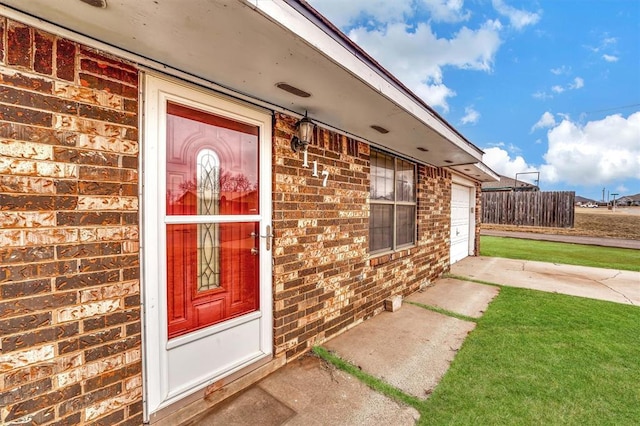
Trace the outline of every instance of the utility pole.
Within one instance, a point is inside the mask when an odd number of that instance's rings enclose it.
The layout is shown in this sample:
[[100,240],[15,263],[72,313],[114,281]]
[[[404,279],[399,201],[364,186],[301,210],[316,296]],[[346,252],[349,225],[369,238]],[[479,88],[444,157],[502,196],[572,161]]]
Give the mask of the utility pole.
[[607,189],[603,187],[602,194],[602,201],[604,204],[605,200],[605,189]]

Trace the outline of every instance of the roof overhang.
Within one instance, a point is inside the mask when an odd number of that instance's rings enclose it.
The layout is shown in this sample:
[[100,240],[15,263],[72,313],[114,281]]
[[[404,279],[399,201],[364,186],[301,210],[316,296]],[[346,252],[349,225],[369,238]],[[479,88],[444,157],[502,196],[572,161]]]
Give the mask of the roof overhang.
[[467,176],[477,181],[484,182],[492,182],[500,180],[500,176],[490,168],[481,162],[471,164],[467,164],[451,166],[449,168],[459,173]]
[[[319,124],[420,162],[437,166],[454,166],[481,163],[482,152],[360,50],[345,41],[346,37],[330,25],[325,25],[305,2],[293,0],[165,0],[107,1],[107,8],[93,7],[79,0],[0,0],[0,13],[61,31],[63,35],[136,61],[149,68],[208,82],[246,99],[297,115],[306,113]],[[278,82],[284,82],[310,93],[311,97],[299,97],[275,87]],[[389,131],[385,135],[370,127],[379,126]],[[491,174],[474,165],[482,173]]]

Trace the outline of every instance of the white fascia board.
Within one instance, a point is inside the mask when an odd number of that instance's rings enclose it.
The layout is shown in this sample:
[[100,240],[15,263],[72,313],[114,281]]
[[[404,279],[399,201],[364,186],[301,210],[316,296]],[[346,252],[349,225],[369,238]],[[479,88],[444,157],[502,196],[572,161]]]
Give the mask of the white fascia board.
[[481,162],[474,164],[474,167],[487,176],[487,181],[493,180],[494,181],[498,181],[500,180],[500,176],[494,171],[482,162]]
[[459,148],[480,160],[483,152],[465,140],[423,106],[395,86],[390,83],[374,69],[339,43],[331,36],[282,0],[246,0],[257,10],[273,21],[297,35],[308,44],[314,47],[328,58],[365,83],[428,126],[433,129]]

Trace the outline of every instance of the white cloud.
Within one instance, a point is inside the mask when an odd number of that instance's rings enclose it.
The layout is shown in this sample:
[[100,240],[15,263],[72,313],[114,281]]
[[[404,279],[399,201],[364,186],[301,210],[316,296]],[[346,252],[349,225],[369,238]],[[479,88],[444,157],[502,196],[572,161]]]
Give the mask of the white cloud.
[[[540,170],[540,180],[551,184],[560,183],[579,186],[604,185],[631,179],[640,180],[640,110],[625,118],[620,115],[612,115],[600,120],[591,121],[584,124],[576,123],[567,118],[551,127],[547,134],[548,147],[544,157],[545,163],[538,166],[527,162],[523,156],[515,154],[504,148],[505,143],[498,143],[486,149],[483,161],[490,167],[499,173],[512,178],[518,173]],[[539,122],[551,123],[549,117],[545,118],[546,112]],[[626,192],[619,188],[618,192],[622,193]]]
[[[338,27],[346,27],[354,24],[357,19],[368,18],[379,24],[385,24],[404,21],[408,17],[415,13],[414,8],[417,4],[411,0],[313,0],[309,2]],[[420,4],[429,12],[430,19],[434,22],[441,22],[454,23],[468,20],[471,15],[469,10],[464,9],[464,0],[420,0]]]
[[534,93],[533,92],[532,97],[536,99],[543,100],[552,99],[553,97],[554,96],[543,91],[538,91]]
[[582,88],[583,86],[584,88],[584,79],[583,79],[580,77],[576,77],[574,80],[573,84],[569,84],[568,88],[573,90]]
[[588,122],[583,125],[565,119],[548,132],[548,149],[544,157],[546,164],[541,166],[541,179],[551,182],[563,182],[576,185],[587,185],[604,184],[625,179],[640,179],[640,112],[635,112],[625,119],[622,115],[613,115],[600,120]]
[[540,119],[532,126],[531,131],[532,132],[538,129],[547,128],[548,128],[552,127],[556,125],[556,121],[553,114],[547,111],[548,112],[544,112]]
[[[433,107],[439,107],[446,113],[449,107],[448,99],[456,95],[456,91],[447,86],[443,77],[443,67],[492,72],[494,59],[501,44],[500,32],[503,28],[499,20],[488,20],[473,29],[463,26],[452,36],[441,37],[432,30],[431,22],[457,23],[468,20],[472,13],[464,7],[464,0],[310,0],[311,4],[335,24],[346,31],[348,36],[397,77],[409,88]],[[512,9],[502,4],[506,9]]]
[[498,21],[487,21],[476,31],[463,26],[451,39],[437,37],[428,23],[418,23],[414,29],[402,23],[388,24],[386,28],[371,30],[361,27],[351,30],[349,36],[428,103],[433,106],[448,110],[447,98],[456,94],[444,84],[442,67],[451,66],[463,69],[491,71],[496,53],[501,43],[499,32],[501,26]]
[[[568,90],[576,90],[584,87],[584,79],[580,77],[575,77],[573,81],[565,86],[555,85],[551,87],[551,91],[555,93],[560,94]],[[543,91],[538,91],[534,93],[533,92],[532,97],[542,100],[552,99],[553,95]]]
[[564,65],[560,66],[562,67],[554,68],[550,69],[550,72],[556,75],[566,75],[570,73],[571,71],[571,67],[568,67]]
[[[467,10],[463,9],[464,0],[422,0],[422,4],[429,10],[431,19],[435,22],[443,22],[454,23],[468,20],[472,14]],[[388,3],[395,3],[391,1],[388,1]]]
[[417,84],[413,89],[416,95],[417,95],[431,106],[434,107],[440,106],[445,111],[449,110],[447,99],[456,95],[457,93],[443,84],[439,83],[437,84]]
[[523,157],[519,155],[517,155],[512,158],[509,152],[499,147],[491,147],[484,150],[483,162],[498,173],[507,177],[514,178],[517,173],[536,171],[535,167],[527,163]]
[[412,14],[412,0],[396,0],[392,1],[382,0],[313,0],[310,3],[332,22],[335,26],[342,27],[350,25],[357,19],[361,17],[369,17],[380,23],[403,21],[405,15]]
[[605,61],[610,62],[617,62],[619,59],[619,57],[613,55],[603,54],[602,57]]
[[493,0],[492,3],[495,10],[502,15],[506,16],[509,19],[510,23],[515,29],[520,30],[527,26],[536,24],[540,19],[540,13],[535,13],[517,9],[511,6],[505,4],[503,0]]
[[465,114],[460,121],[461,124],[475,124],[479,121],[480,115],[481,114],[472,107],[473,106],[469,106],[465,108]]
[[518,154],[522,152],[522,149],[518,146],[517,146],[512,143],[511,142],[508,146],[508,152],[510,152],[512,154]]
[[501,142],[492,142],[487,145],[490,147],[504,147],[506,144],[504,142],[500,141]]
[[616,186],[616,190],[619,194],[623,195],[627,193],[628,189],[624,184],[623,184]]
[[[610,37],[605,33],[602,38],[598,46],[586,45],[582,45],[587,49],[595,53],[599,53],[600,52],[614,47],[617,43],[618,39],[614,37]],[[603,56],[609,56],[608,54]]]

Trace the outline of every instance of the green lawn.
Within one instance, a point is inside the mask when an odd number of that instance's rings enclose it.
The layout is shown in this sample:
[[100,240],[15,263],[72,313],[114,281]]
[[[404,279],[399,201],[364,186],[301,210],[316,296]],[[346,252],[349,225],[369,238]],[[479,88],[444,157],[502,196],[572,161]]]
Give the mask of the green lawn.
[[[640,307],[511,287],[501,287],[500,292],[467,338],[443,379],[428,399],[421,400],[406,394],[318,347],[315,353],[352,374],[374,389],[401,402],[415,407],[421,415],[418,425],[640,425]],[[640,271],[640,250],[622,249],[484,236],[481,241],[481,255]],[[447,315],[446,311],[423,306]]]
[[481,236],[480,255],[485,256],[530,260],[588,266],[635,271],[640,271],[640,250],[626,249],[541,241],[510,238],[486,236]]
[[374,389],[417,409],[421,415],[418,425],[638,425],[640,414],[640,307],[517,288],[502,287],[500,293],[477,323],[476,329],[468,336],[445,376],[428,399],[423,400],[407,395],[318,347],[315,351],[318,355],[355,376]]
[[420,406],[420,425],[542,425],[631,425],[640,422],[640,307],[515,288],[503,287],[463,346],[443,379],[429,399]]

